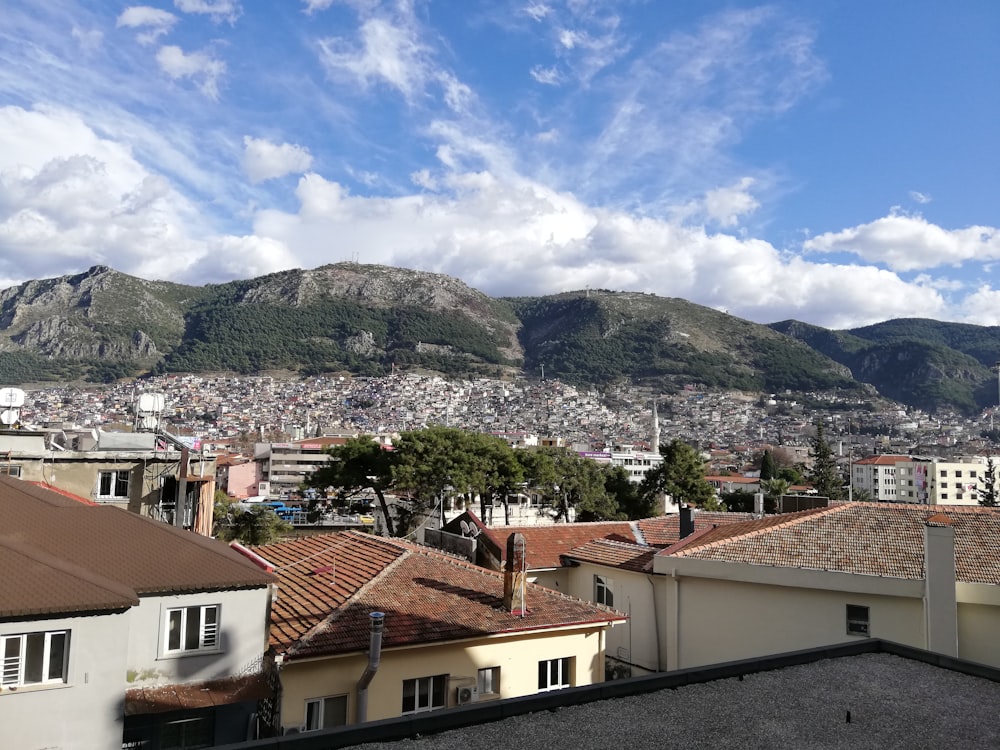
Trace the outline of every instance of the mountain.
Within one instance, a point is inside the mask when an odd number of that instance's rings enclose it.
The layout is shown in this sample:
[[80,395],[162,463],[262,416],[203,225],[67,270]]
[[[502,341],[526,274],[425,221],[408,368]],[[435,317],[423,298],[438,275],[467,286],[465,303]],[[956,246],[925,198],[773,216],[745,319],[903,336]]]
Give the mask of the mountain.
[[793,320],[771,324],[773,329],[805,343],[818,352],[847,367],[856,380],[872,385],[885,397],[907,404],[917,405],[930,411],[948,406],[969,413],[997,403],[997,382],[992,371],[1000,358],[1000,327],[988,327],[921,319],[898,319],[845,331],[833,331]]
[[492,298],[449,276],[391,267],[342,263],[307,270],[290,270],[256,278],[200,287],[139,279],[100,265],[76,275],[27,282],[0,292],[0,386],[41,381],[108,380],[142,373],[283,370],[305,374],[338,371],[375,375],[398,369],[419,368],[454,375],[495,377],[526,372],[588,385],[629,381],[668,391],[692,384],[714,388],[771,391],[853,390],[865,398],[874,393],[925,408],[951,407],[970,411],[996,401],[990,366],[1000,358],[1000,329],[918,320],[900,320],[848,331],[834,331],[791,320],[764,326],[680,299],[638,293],[591,290],[536,297]]

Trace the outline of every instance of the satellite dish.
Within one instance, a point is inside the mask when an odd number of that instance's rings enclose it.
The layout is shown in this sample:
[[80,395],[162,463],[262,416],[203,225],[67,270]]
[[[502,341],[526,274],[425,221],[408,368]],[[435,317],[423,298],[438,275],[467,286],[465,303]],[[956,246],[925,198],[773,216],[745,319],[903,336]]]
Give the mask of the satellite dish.
[[4,407],[17,408],[23,405],[25,400],[25,393],[21,388],[5,387],[0,390],[0,407]]
[[466,536],[470,534],[470,525],[465,520],[461,520],[460,523],[463,535]]
[[5,409],[0,415],[0,423],[8,426],[14,424],[18,419],[18,414],[17,410],[11,409]]

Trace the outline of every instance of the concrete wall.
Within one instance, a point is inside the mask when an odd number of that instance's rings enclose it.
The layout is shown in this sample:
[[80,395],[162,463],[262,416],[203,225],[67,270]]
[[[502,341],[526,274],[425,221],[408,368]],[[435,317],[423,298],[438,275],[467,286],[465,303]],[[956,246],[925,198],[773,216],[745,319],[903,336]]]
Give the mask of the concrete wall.
[[671,591],[667,597],[669,611],[664,614],[667,625],[670,668],[686,668],[851,641],[863,636],[848,635],[846,625],[846,606],[850,604],[870,607],[870,635],[920,648],[924,647],[925,637],[922,599],[844,591],[787,587],[754,583],[685,577],[664,579],[663,584]]
[[[591,628],[586,630],[561,630],[405,649],[389,649],[382,652],[380,666],[368,689],[367,719],[371,721],[400,716],[402,708],[402,685],[404,680],[445,674],[449,676],[446,706],[455,707],[457,687],[475,687],[479,669],[500,667],[500,697],[505,698],[535,694],[538,690],[538,661],[572,656],[574,665],[573,686],[602,682],[604,673],[603,628]],[[284,728],[297,728],[304,724],[306,699],[347,694],[349,721],[354,722],[357,714],[357,684],[367,664],[367,654],[344,657],[285,663],[280,672],[282,687],[281,723]],[[391,628],[391,621],[387,616],[385,628]]]
[[122,740],[125,689],[126,651],[122,646],[128,639],[130,614],[124,613],[71,618],[59,618],[33,622],[0,622],[0,635],[45,631],[70,630],[67,684],[22,687],[15,690],[6,687],[0,694],[0,746],[13,749],[45,748],[49,750],[103,750],[120,747]]
[[998,634],[1000,634],[1000,586],[981,584],[958,583],[955,588],[958,601],[958,657],[1000,668],[1000,646],[998,646]]
[[614,598],[613,605],[615,609],[630,616],[629,622],[614,627],[606,632],[606,653],[610,662],[630,667],[631,677],[660,671],[659,648],[657,626],[659,619],[654,597],[655,591],[653,577],[640,573],[609,568],[584,563],[576,567],[564,569],[570,580],[563,592],[572,596],[589,601],[595,601],[594,575],[600,575],[609,580]]
[[[193,682],[218,678],[240,673],[264,653],[267,643],[268,611],[268,590],[264,588],[142,598],[138,607],[133,608],[127,667],[130,686]],[[211,604],[220,604],[219,634],[221,647],[217,651],[186,655],[163,655],[167,609]]]

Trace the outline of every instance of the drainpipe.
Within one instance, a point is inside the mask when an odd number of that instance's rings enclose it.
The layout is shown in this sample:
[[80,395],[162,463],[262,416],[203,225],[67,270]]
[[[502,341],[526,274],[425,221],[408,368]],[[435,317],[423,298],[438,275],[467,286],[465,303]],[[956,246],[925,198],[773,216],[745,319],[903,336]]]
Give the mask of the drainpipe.
[[363,723],[367,721],[367,707],[368,687],[377,672],[380,663],[381,645],[385,614],[381,612],[371,612],[370,616],[370,637],[369,662],[357,686],[358,694],[357,723]]

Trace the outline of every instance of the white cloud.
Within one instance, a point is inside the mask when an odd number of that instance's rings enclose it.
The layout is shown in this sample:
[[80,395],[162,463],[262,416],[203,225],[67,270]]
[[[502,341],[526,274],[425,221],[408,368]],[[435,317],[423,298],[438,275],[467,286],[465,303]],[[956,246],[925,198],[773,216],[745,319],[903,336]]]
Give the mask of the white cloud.
[[93,53],[100,49],[103,44],[104,35],[100,30],[96,29],[87,30],[74,26],[72,29],[72,35],[77,41],[81,50],[87,54]]
[[162,47],[156,55],[157,62],[162,70],[174,80],[187,78],[200,80],[199,89],[210,99],[218,99],[218,80],[226,71],[225,63],[204,52],[185,53],[180,47],[171,45]]
[[369,18],[361,25],[359,43],[352,44],[342,38],[327,38],[319,43],[321,60],[329,73],[337,78],[346,74],[357,80],[366,87],[377,81],[383,82],[396,89],[409,101],[422,92],[430,75],[429,50],[421,43],[415,30],[405,25],[395,24],[384,18]]
[[917,203],[922,204],[927,204],[933,201],[931,196],[927,194],[917,191],[911,191],[909,194],[911,199]]
[[97,135],[75,114],[65,110],[43,109],[29,111],[16,107],[0,107],[0,276],[24,279],[53,276],[100,262],[146,278],[175,278],[204,252],[200,241],[190,238],[187,231],[200,232],[203,224],[193,206],[160,175],[153,174],[135,160],[128,148]]
[[538,82],[547,85],[558,85],[562,80],[559,71],[554,67],[547,68],[540,66],[535,66],[530,71],[531,77]]
[[333,0],[303,0],[305,7],[304,12],[307,14],[311,14],[315,12],[324,10],[332,6]]
[[871,323],[891,317],[943,315],[953,312],[940,292],[927,284],[907,282],[892,272],[869,267],[811,262],[785,257],[765,241],[706,233],[703,229],[586,206],[572,196],[520,178],[500,179],[488,172],[448,174],[438,179],[426,174],[413,175],[416,183],[443,191],[390,198],[368,198],[351,194],[342,186],[313,173],[302,178],[297,189],[301,209],[295,213],[264,209],[255,216],[255,235],[276,240],[292,250],[300,266],[311,267],[335,260],[329,257],[329,236],[338,237],[338,246],[352,248],[363,261],[424,269],[453,275],[491,294],[541,294],[590,287],[633,290],[684,298],[754,320],[769,322],[792,317],[838,328]]
[[839,231],[820,234],[806,241],[803,246],[806,251],[831,252],[836,251],[852,253],[869,262],[885,264],[890,269],[902,272],[934,268],[939,266],[959,264],[970,259],[981,261],[1000,258],[1000,230],[994,227],[978,226],[949,230],[928,222],[921,216],[894,212],[889,215],[871,222]]
[[992,326],[1000,325],[1000,290],[993,289],[986,285],[983,285],[973,293],[964,298],[961,303],[962,318],[965,322],[973,324]]
[[304,172],[311,167],[313,159],[308,149],[298,145],[285,143],[275,144],[263,139],[257,139],[247,136],[243,138],[244,145],[243,168],[252,183],[256,183],[293,173]]
[[161,36],[167,34],[178,20],[176,16],[166,11],[148,6],[132,6],[124,10],[118,17],[116,23],[117,28],[123,27],[144,30],[136,36],[141,44],[152,44]]
[[737,225],[742,217],[754,212],[759,207],[759,203],[750,192],[750,188],[755,184],[753,178],[744,177],[735,185],[708,191],[704,200],[704,211],[709,218],[724,227],[732,227]]
[[523,12],[534,20],[537,21],[541,21],[552,13],[552,8],[546,4],[540,3],[531,3],[524,7]]
[[215,21],[225,20],[232,24],[237,20],[242,11],[240,4],[234,0],[174,0],[175,7],[186,13],[208,15]]

